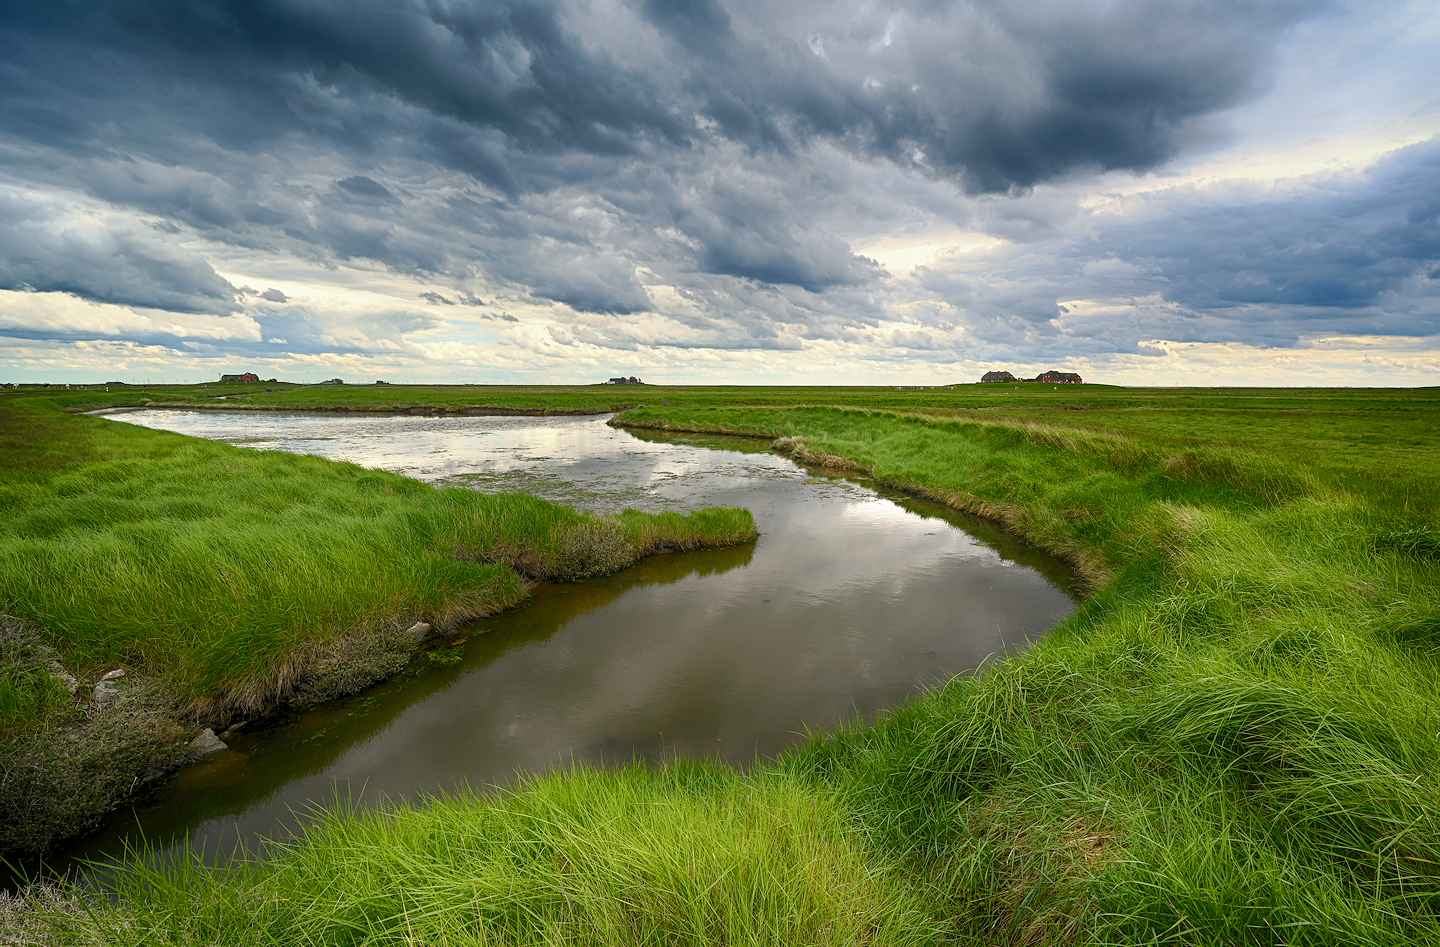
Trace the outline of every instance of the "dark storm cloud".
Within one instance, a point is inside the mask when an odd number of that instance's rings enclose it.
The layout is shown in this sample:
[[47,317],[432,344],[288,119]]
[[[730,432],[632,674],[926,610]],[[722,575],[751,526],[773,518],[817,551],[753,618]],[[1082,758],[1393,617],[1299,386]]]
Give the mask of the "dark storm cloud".
[[[633,152],[635,136],[656,135],[681,140],[685,134],[652,84],[599,50],[590,49],[562,25],[560,5],[522,1],[442,4],[380,0],[297,2],[282,0],[127,0],[27,9],[10,4],[2,15],[26,75],[15,80],[33,94],[49,81],[98,98],[105,94],[99,83],[60,79],[59,72],[80,62],[97,67],[138,91],[179,80],[191,87],[166,96],[206,133],[227,144],[241,146],[298,131],[362,145],[358,138],[389,120],[383,103],[364,101],[375,92],[434,115],[498,131],[523,149],[621,154]],[[43,134],[78,137],[75,123],[54,122],[58,132],[44,133],[46,122],[38,118],[30,124]],[[365,107],[367,114],[346,116],[354,105]],[[306,79],[319,87],[306,92]]]
[[[473,154],[467,169],[494,184],[530,176],[514,166],[514,152],[633,156],[653,147],[691,147],[705,137],[692,115],[707,115],[731,138],[756,146],[797,148],[812,136],[828,137],[903,162],[922,160],[982,191],[1024,187],[1079,167],[1148,169],[1185,144],[1192,122],[1254,93],[1278,31],[1316,8],[1317,3],[1230,0],[1097,3],[975,2],[828,5],[658,0],[613,15],[634,20],[627,37],[589,35],[586,8],[540,1],[456,4],[271,0],[127,0],[123,3],[10,5],[3,16],[12,62],[3,87],[16,106],[7,124],[27,138],[59,144],[103,146],[99,118],[58,106],[121,100],[180,81],[165,97],[179,120],[225,144],[242,148],[300,131],[358,151],[400,118],[380,97],[463,127],[425,129],[436,146]],[[463,144],[466,127],[498,133],[502,138]],[[123,111],[144,118],[144,104],[133,100]]]
[[156,220],[142,236],[112,240],[104,275],[94,253],[65,253],[62,224],[33,225],[27,233],[49,256],[8,261],[10,284],[64,288],[86,298],[192,311],[228,312],[234,289],[183,245],[188,236],[322,264],[360,259],[453,285],[473,276],[508,285],[523,295],[612,319],[652,309],[651,279],[676,287],[688,302],[673,318],[708,338],[787,347],[796,338],[837,338],[879,320],[885,274],[846,243],[834,222],[860,212],[866,181],[838,180],[815,157],[826,150],[978,192],[1007,193],[1087,170],[1153,168],[1206,132],[1206,120],[1261,88],[1280,32],[1324,4],[1267,0],[1166,0],[1075,3],[995,0],[812,4],[739,0],[643,0],[602,7],[563,0],[445,3],[420,0],[96,0],[90,3],[6,4],[0,18],[0,169],[37,186],[71,189]]
[[840,4],[817,10],[812,4],[741,4],[749,14],[745,39],[735,38],[718,13],[676,12],[716,9],[711,3],[693,5],[655,1],[645,7],[655,24],[698,55],[684,63],[689,87],[700,108],[731,136],[760,145],[790,145],[814,137],[833,139],[866,153],[957,179],[974,192],[996,192],[1028,187],[1078,169],[1146,170],[1173,156],[1203,130],[1202,119],[1257,93],[1264,80],[1271,50],[1282,29],[1326,5],[1307,2],[1019,2]]

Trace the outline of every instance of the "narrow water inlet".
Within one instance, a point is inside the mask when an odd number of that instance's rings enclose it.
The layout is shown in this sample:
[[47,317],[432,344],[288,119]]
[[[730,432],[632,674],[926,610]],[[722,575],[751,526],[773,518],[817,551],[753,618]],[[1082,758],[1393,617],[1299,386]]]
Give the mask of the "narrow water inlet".
[[119,420],[266,449],[283,449],[381,467],[431,482],[486,490],[519,489],[598,513],[739,505],[753,511],[762,537],[737,548],[652,557],[619,574],[581,583],[540,586],[529,603],[470,627],[417,660],[414,671],[347,700],[253,726],[227,737],[230,749],[177,774],[155,798],[115,816],[95,835],[59,855],[59,860],[110,858],[140,841],[169,846],[182,838],[211,855],[284,834],[307,808],[349,798],[363,803],[510,783],[517,775],[575,763],[604,764],[699,755],[745,765],[857,716],[867,718],[953,675],[1026,645],[1075,609],[1074,580],[1064,565],[1015,541],[984,522],[924,501],[887,494],[862,481],[808,470],[767,451],[762,441],[626,433],[606,425],[604,417],[431,417],[166,411],[117,414]]

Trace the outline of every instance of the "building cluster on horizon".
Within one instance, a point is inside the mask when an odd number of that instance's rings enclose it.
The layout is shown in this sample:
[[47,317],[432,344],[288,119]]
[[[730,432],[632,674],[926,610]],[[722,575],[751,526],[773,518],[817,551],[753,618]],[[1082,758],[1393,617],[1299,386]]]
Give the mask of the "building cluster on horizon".
[[247,384],[262,383],[271,384],[278,383],[278,379],[273,377],[268,379],[260,379],[257,374],[251,372],[234,374],[222,374],[220,377],[220,383],[243,383]]
[[1002,383],[1006,382],[1029,383],[1076,384],[1084,383],[1082,377],[1077,373],[1052,370],[1044,372],[1033,378],[1018,378],[1008,371],[998,370],[993,370],[983,374],[981,383]]
[[610,377],[605,384],[644,384],[637,376],[630,376],[628,377]]

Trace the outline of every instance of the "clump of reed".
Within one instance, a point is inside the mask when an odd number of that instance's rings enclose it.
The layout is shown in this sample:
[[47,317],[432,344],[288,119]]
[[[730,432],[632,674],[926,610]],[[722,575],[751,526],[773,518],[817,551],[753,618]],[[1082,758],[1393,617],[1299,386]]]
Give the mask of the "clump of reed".
[[782,775],[750,780],[716,765],[688,763],[657,771],[636,765],[612,773],[583,769],[531,780],[507,795],[463,795],[357,814],[337,805],[300,839],[279,845],[264,862],[209,869],[196,861],[176,866],[133,867],[117,876],[121,907],[78,913],[65,904],[38,909],[56,940],[128,942],[141,935],[150,944],[240,943],[385,945],[463,943],[597,945],[632,944],[916,945],[933,943],[942,931],[900,879],[899,867],[874,859],[845,823],[845,811],[828,796]]

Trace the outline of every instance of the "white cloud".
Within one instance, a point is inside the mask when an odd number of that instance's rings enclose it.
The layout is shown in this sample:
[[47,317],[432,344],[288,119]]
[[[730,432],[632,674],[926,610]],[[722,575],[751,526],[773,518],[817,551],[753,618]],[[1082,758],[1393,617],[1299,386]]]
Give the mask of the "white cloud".
[[[0,101],[0,334],[25,353],[0,363],[8,371],[92,370],[101,353],[150,365],[265,363],[267,373],[380,371],[398,378],[581,381],[613,370],[699,381],[916,381],[973,374],[993,360],[1040,369],[1062,361],[1119,379],[1271,370],[1409,381],[1429,369],[1440,315],[1440,224],[1427,197],[1440,188],[1440,144],[1427,145],[1440,113],[1429,62],[1440,39],[1440,8],[1396,1],[1329,9],[1244,3],[1221,16],[1195,4],[882,3],[663,5],[535,2],[536,31],[497,7],[489,19],[462,5],[394,8],[405,29],[375,35],[316,6],[279,0],[262,14],[296,45],[281,58],[209,21],[184,19],[141,38],[101,2],[85,33],[4,32],[12,73],[56,92]],[[216,68],[175,97],[175,76],[195,76],[186,43],[215,29]],[[316,71],[315,36],[346,70]]]

